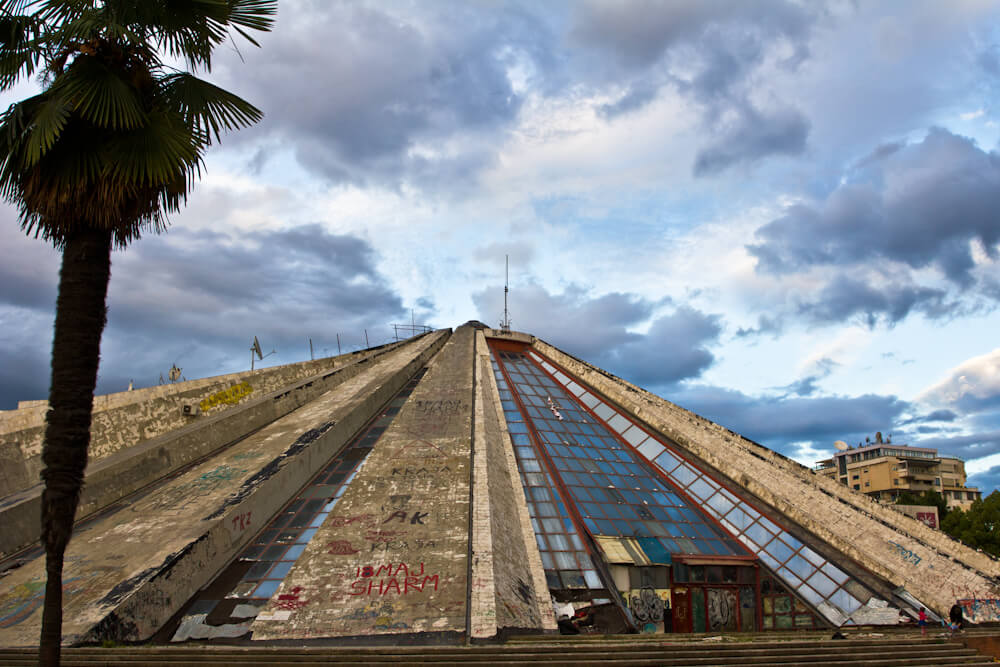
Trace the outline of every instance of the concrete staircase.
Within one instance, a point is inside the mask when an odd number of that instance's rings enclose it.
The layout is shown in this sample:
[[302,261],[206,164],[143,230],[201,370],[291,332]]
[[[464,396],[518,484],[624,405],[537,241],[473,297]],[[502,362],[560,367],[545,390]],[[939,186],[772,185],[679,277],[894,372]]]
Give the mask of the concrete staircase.
[[[63,649],[63,666],[72,667],[146,665],[155,666],[208,665],[244,667],[271,665],[293,665],[303,667],[334,664],[397,665],[475,665],[480,666],[530,664],[573,667],[602,665],[681,667],[698,666],[860,667],[949,666],[977,667],[996,664],[994,660],[945,637],[893,636],[864,639],[831,640],[823,638],[780,641],[763,635],[713,640],[678,637],[655,637],[517,638],[505,644],[465,646],[384,646],[374,647],[318,646],[297,647],[279,646],[145,646]],[[32,649],[0,649],[0,667],[36,664],[36,652]]]

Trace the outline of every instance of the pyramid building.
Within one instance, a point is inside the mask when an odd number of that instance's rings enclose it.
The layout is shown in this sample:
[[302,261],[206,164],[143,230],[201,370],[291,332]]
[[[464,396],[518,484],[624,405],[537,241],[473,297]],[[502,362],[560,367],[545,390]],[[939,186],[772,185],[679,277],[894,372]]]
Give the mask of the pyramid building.
[[[64,643],[115,641],[379,642],[488,640],[519,632],[557,632],[557,616],[584,607],[602,632],[742,632],[899,623],[925,606],[933,619],[961,600],[972,622],[1000,621],[1000,562],[759,445],[524,333],[497,330],[472,322],[386,346],[314,361],[109,395],[95,399],[90,466],[64,573]],[[31,646],[39,641],[45,560],[37,544],[40,489],[37,485],[45,404],[28,402],[0,417],[0,646]]]

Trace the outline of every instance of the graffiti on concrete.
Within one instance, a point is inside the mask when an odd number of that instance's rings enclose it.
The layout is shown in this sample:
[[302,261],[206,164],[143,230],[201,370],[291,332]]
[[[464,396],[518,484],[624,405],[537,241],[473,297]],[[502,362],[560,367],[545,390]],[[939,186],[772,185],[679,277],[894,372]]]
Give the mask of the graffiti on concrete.
[[252,512],[250,511],[234,515],[231,520],[234,531],[235,530],[243,531],[251,525],[251,518]]
[[357,523],[366,526],[375,527],[375,515],[371,514],[357,514],[359,515],[329,517],[325,524],[330,527],[341,527]]
[[893,541],[887,541],[890,545],[894,546],[900,557],[906,562],[912,563],[914,565],[919,565],[922,560],[922,558],[918,556],[912,551]]
[[413,511],[411,515],[402,510],[397,510],[382,522],[384,524],[396,519],[403,523],[407,523],[407,518],[409,515],[409,525],[424,525],[424,519],[430,514],[427,512]]
[[200,401],[199,406],[202,412],[206,412],[221,405],[234,405],[246,396],[253,392],[252,386],[245,381],[241,383],[215,393]]
[[462,401],[458,400],[418,400],[415,404],[416,410],[423,413],[436,414],[457,414],[462,407]]
[[395,477],[401,477],[405,479],[427,479],[436,478],[443,475],[450,475],[451,469],[447,466],[429,468],[425,467],[415,468],[417,467],[396,467],[392,468],[391,475]]
[[439,578],[438,574],[430,575],[425,573],[424,562],[419,562],[419,568],[411,567],[404,563],[390,563],[378,566],[369,565],[356,568],[356,579],[351,585],[350,595],[355,596],[365,595],[370,596],[377,595],[381,596],[390,594],[405,595],[414,592],[421,592],[425,590],[438,590]]
[[349,540],[335,540],[327,543],[327,553],[334,555],[352,555],[360,552],[354,547]]
[[983,623],[991,623],[1000,622],[1000,599],[994,599],[975,598],[971,599],[961,599],[956,602],[963,608],[963,616],[967,621],[978,624]]
[[296,586],[287,593],[279,594],[273,602],[273,607],[287,611],[294,611],[300,609],[308,603],[308,600],[301,597],[302,587]]

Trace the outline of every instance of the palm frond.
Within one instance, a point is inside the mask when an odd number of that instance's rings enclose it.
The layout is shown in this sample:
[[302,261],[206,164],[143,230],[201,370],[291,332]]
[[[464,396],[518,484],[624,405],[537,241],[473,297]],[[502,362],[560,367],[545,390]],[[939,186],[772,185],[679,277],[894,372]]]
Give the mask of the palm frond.
[[38,104],[34,105],[34,112],[24,155],[24,166],[30,166],[35,164],[48,152],[58,139],[66,125],[72,110],[66,99],[55,91],[50,90],[36,97]]
[[223,130],[231,130],[247,127],[259,121],[263,116],[261,111],[245,100],[230,92],[185,72],[181,72],[164,77],[162,90],[169,107],[179,112],[185,121],[205,136],[207,141],[218,141]]
[[230,11],[229,16],[229,22],[239,30],[241,34],[249,39],[244,31],[238,29],[242,27],[263,32],[270,31],[274,23],[274,17],[277,12],[277,0],[229,0]]
[[146,116],[138,97],[139,91],[121,77],[124,73],[115,72],[97,57],[80,55],[52,85],[50,91],[67,100],[82,117],[98,126],[113,129],[131,129],[144,125]]
[[203,145],[189,127],[174,113],[155,111],[148,114],[146,125],[124,132],[116,132],[111,135],[107,150],[117,158],[106,166],[106,177],[112,182],[122,185],[156,186],[173,182],[182,174],[191,173],[200,166]]
[[33,16],[0,12],[0,90],[9,88],[23,76],[31,76],[37,67],[42,57],[42,46],[37,39],[44,25]]

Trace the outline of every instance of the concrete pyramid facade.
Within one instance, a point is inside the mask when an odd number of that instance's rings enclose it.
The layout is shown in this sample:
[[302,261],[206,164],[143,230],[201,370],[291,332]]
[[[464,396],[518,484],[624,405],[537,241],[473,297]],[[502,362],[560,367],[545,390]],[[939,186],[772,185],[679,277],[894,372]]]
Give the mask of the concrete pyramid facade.
[[[380,348],[310,362],[117,394],[96,400],[91,467],[64,573],[65,642],[206,640],[387,642],[491,639],[512,632],[554,632],[565,605],[590,608],[595,624],[605,631],[752,631],[897,623],[923,606],[941,616],[958,600],[974,600],[965,613],[977,622],[1000,620],[1000,563],[769,450],[532,337],[470,323]],[[0,416],[0,558],[0,647],[37,644],[45,567],[37,546],[39,432],[44,406],[28,405]]]

